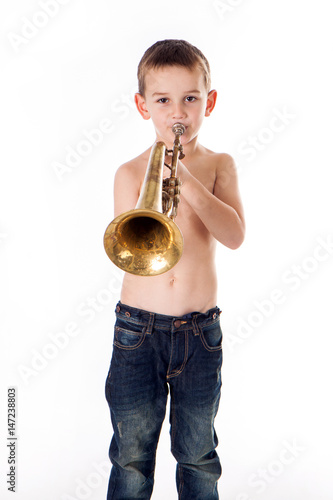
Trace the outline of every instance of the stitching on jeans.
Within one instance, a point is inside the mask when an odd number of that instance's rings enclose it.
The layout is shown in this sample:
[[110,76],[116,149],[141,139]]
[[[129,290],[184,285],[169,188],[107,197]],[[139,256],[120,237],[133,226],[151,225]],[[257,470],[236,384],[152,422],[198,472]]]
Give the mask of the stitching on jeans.
[[124,314],[118,313],[117,314],[117,318],[118,318],[123,321],[130,323],[131,323],[138,325],[143,326],[147,323],[139,320],[134,319],[130,317],[125,316]]
[[154,320],[154,313],[149,313],[149,317],[147,329],[146,331],[148,335],[151,335],[153,330]]
[[[181,366],[176,372],[169,374],[169,369],[171,365],[172,356],[173,352],[173,350],[172,348],[171,355],[171,356],[168,369],[167,376],[168,379],[175,377],[182,373],[182,372],[184,369],[187,362],[188,354],[188,331],[185,331],[185,350],[183,362]],[[172,346],[173,348],[173,344],[172,342]]]
[[168,367],[166,378],[168,378],[166,379],[170,378],[169,371],[170,373],[170,368],[172,363],[173,353],[174,337],[171,331],[171,354]]
[[[201,326],[199,327],[200,331],[200,339],[204,348],[209,352],[217,352],[222,351],[222,340],[220,345],[213,347],[209,346],[206,341],[202,327]],[[206,326],[210,326],[208,325],[204,325],[203,328]],[[220,325],[220,330],[222,331],[221,327]]]
[[[171,406],[170,410],[171,416],[171,449],[174,450],[175,434],[176,430],[175,429],[175,416],[173,398],[171,398]],[[184,482],[183,480],[182,467],[178,462],[179,478],[179,489],[178,496],[179,500],[181,499],[183,488]],[[171,397],[171,393],[170,391],[170,395]]]
[[179,471],[180,480],[179,491],[179,500],[180,500],[182,495],[184,482],[183,479],[183,469],[181,465],[179,464],[178,463]]
[[174,408],[174,404],[172,395],[171,390],[171,386],[170,388],[170,394],[171,404],[170,408],[171,432],[171,449],[174,450],[175,432],[175,427]]
[[197,316],[198,315],[194,316],[192,322],[193,320],[194,332],[194,333],[196,337],[199,333],[199,328],[197,324]]
[[[140,347],[143,343],[146,337],[146,329],[145,327],[143,331],[141,334],[137,334],[137,335],[141,335],[141,338],[137,344],[133,346],[125,346],[118,342],[116,336],[114,338],[114,346],[115,346],[120,349],[129,351],[131,350],[135,350]],[[121,328],[116,326],[115,328],[119,330],[123,330]],[[135,335],[135,333],[132,334]]]

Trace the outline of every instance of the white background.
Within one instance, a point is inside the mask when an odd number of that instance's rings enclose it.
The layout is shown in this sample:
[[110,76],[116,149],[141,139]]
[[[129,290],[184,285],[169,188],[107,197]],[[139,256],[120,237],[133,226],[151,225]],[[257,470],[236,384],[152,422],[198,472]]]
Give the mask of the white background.
[[[332,473],[332,290],[333,251],[332,204],[332,32],[329,0],[315,2],[306,0],[144,1],[66,0],[49,2],[48,14],[45,0],[1,2],[1,168],[0,191],[1,341],[0,498],[14,498],[7,490],[7,388],[14,386],[17,392],[17,500],[105,499],[108,477],[108,449],[112,431],[103,387],[111,355],[115,305],[119,297],[121,274],[110,262],[101,243],[105,228],[113,217],[113,177],[118,165],[147,149],[155,139],[152,123],[143,121],[133,106],[137,65],[144,51],[158,39],[183,38],[199,47],[211,63],[213,87],[218,90],[218,103],[211,117],[204,122],[200,139],[209,149],[231,153],[237,162],[240,187],[247,220],[246,241],[236,252],[219,246],[217,261],[224,344],[222,403],[216,423],[223,474],[219,488],[223,500],[329,500],[333,499]],[[167,418],[159,446],[154,500],[177,498],[174,479],[175,463],[170,450]],[[98,144],[80,148],[88,133],[102,124],[109,127]],[[72,165],[65,164],[72,150],[81,151]]]

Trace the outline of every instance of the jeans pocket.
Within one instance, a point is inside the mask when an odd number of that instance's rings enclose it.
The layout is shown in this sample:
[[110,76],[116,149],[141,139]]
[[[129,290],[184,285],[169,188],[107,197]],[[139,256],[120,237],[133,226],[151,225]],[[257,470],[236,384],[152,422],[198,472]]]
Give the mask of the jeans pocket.
[[211,324],[200,326],[200,336],[202,343],[206,350],[213,352],[222,350],[222,340],[223,336],[221,327],[219,321],[218,321]]
[[114,330],[114,346],[123,349],[128,350],[132,350],[136,349],[141,346],[145,339],[146,331],[146,327],[144,326],[133,323],[126,322],[121,320],[117,320]]

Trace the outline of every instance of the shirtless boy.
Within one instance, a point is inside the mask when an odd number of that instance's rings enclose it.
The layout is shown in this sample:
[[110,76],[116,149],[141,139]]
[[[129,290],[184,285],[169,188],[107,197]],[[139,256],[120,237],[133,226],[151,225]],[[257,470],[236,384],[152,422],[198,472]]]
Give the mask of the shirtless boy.
[[[177,461],[176,480],[179,500],[218,500],[217,482],[221,474],[221,465],[216,451],[217,441],[214,424],[220,398],[222,354],[222,335],[219,316],[221,312],[217,305],[217,279],[215,265],[215,250],[217,241],[232,249],[238,248],[244,240],[245,224],[234,161],[229,154],[212,152],[198,143],[198,133],[205,117],[210,115],[216,103],[217,91],[210,89],[210,71],[208,61],[196,47],[182,40],[165,40],[156,43],[145,52],[138,69],[139,91],[135,96],[136,107],[144,120],[152,119],[157,139],[166,143],[168,149],[172,149],[174,138],[171,125],[182,122],[186,130],[181,137],[185,158],[178,162],[177,174],[181,182],[181,196],[175,221],[183,234],[184,247],[181,259],[172,269],[158,276],[146,277],[125,273],[120,300],[117,305],[112,359],[106,383],[106,397],[109,404],[114,432],[110,447],[110,457],[113,465],[109,481],[108,500],[150,499],[153,489],[156,448],[164,418],[168,392],[171,398],[170,422],[171,450]],[[150,148],[138,157],[122,165],[116,172],[114,186],[114,217],[133,208],[137,202],[147,167]],[[164,177],[170,176],[169,168],[165,167]]]

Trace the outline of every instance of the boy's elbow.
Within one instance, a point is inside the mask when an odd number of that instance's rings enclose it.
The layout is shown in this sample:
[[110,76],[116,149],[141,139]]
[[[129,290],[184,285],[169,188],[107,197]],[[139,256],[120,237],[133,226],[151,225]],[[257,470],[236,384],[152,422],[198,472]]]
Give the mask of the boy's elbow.
[[229,243],[228,246],[230,249],[235,250],[239,248],[242,244],[245,238],[245,225],[241,224],[238,229],[237,231],[234,231]]
[[232,242],[229,246],[230,249],[235,250],[239,248],[242,244],[244,240],[244,238],[239,238],[239,239],[232,241]]

